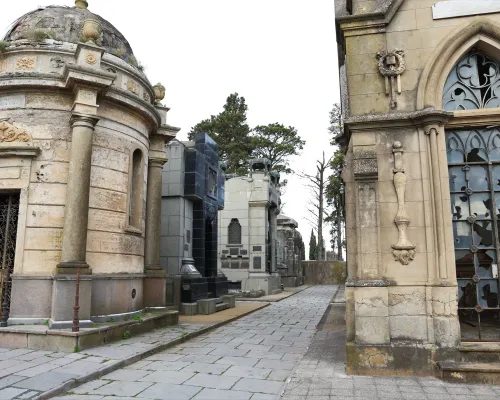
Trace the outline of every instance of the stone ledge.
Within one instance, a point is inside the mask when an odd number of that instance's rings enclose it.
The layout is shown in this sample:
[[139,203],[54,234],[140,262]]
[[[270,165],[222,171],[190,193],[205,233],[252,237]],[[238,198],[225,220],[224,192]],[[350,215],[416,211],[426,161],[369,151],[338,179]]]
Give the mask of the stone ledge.
[[51,329],[45,326],[15,326],[4,328],[0,328],[0,347],[13,348],[27,348],[41,350],[55,350],[71,352],[90,348],[121,339],[128,335],[143,333],[154,329],[178,324],[179,314],[177,311],[168,311],[147,316],[139,320],[126,321],[89,328],[84,328],[79,332],[72,332],[71,330]]

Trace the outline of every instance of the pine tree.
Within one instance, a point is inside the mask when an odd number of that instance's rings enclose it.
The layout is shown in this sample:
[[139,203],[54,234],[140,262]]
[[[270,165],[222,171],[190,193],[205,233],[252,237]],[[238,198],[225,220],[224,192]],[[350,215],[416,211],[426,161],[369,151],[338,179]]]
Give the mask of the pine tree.
[[311,230],[311,235],[309,245],[309,260],[316,260],[317,258],[317,240],[315,235],[314,234],[314,230]]

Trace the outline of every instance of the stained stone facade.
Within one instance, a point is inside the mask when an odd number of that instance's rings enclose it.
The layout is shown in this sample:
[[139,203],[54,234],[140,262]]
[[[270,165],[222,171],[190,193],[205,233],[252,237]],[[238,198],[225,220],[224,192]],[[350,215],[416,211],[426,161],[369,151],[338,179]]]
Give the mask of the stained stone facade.
[[303,274],[302,263],[304,248],[302,247],[303,243],[301,234],[298,230],[298,223],[293,219],[282,214],[277,216],[277,269],[280,275],[283,286],[288,287],[295,287],[303,284]]
[[230,282],[241,282],[242,291],[263,290],[267,294],[279,292],[281,284],[280,275],[277,271],[277,217],[279,213],[279,174],[269,171],[269,161],[265,159],[251,160],[252,170],[251,175],[243,177],[228,175],[225,185],[225,197],[224,210],[219,211],[219,268],[227,277]]
[[[136,62],[127,40],[108,22],[87,10],[85,1],[79,0],[76,7],[52,7],[40,8],[20,18],[5,36],[7,47],[0,54],[0,196],[13,195],[11,202],[18,204],[16,225],[17,235],[11,240],[12,268],[2,270],[2,299],[4,303],[3,317],[10,324],[42,324],[49,320],[51,326],[68,326],[73,318],[76,274],[80,271],[80,319],[83,325],[95,317],[138,312],[146,307],[165,306],[165,275],[160,266],[159,250],[162,167],[165,162],[165,143],[174,138],[178,129],[167,124],[166,117],[169,109],[159,103],[165,94],[161,84],[153,87]],[[2,218],[0,229],[4,232],[6,221]]]
[[498,262],[499,248],[498,231],[499,189],[497,171],[500,133],[497,129],[500,111],[497,95],[500,78],[500,7],[496,2],[419,0],[337,0],[335,4],[341,87],[345,130],[338,140],[346,151],[346,164],[342,175],[346,188],[346,216],[348,278],[346,290],[347,312],[347,369],[349,373],[372,374],[437,374],[439,362],[467,360],[460,350],[468,340],[491,340],[500,338]]

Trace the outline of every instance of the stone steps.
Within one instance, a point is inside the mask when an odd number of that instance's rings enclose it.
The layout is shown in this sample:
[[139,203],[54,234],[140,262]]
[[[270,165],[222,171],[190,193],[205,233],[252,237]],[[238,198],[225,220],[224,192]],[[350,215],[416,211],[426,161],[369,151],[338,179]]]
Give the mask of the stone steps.
[[500,384],[500,363],[489,363],[467,362],[459,362],[447,361],[438,363],[441,379],[449,382],[475,384]]
[[500,342],[462,342],[459,348],[461,362],[480,363],[500,363]]

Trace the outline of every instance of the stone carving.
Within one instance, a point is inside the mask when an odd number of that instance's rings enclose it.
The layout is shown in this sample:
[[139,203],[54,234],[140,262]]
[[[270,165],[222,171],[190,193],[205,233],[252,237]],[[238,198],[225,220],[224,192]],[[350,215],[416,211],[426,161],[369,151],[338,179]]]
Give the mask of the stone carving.
[[386,94],[391,96],[391,108],[393,109],[397,107],[396,92],[401,95],[401,80],[400,76],[404,73],[406,66],[403,50],[396,49],[392,51],[384,51],[377,53],[378,65],[380,73],[384,76],[385,82]]
[[149,94],[145,91],[144,90],[143,97],[143,98],[146,102],[151,103],[151,99]]
[[415,246],[411,243],[407,237],[406,231],[410,221],[405,208],[405,192],[407,180],[403,167],[402,156],[403,152],[402,145],[399,141],[393,143],[394,165],[394,184],[396,191],[398,206],[398,210],[394,221],[398,229],[398,235],[399,235],[397,244],[392,245],[393,250],[392,253],[396,261],[398,261],[404,265],[408,265],[414,258],[416,253]]
[[35,68],[36,64],[36,58],[34,57],[21,57],[23,58],[18,58],[16,61],[16,70],[27,71],[32,70]]
[[7,72],[8,70],[8,64],[7,60],[1,60],[0,63],[0,72]]
[[139,95],[139,85],[135,82],[131,80],[128,80],[126,86],[129,91],[137,95]]
[[5,120],[0,121],[0,142],[33,142],[31,135],[25,130],[16,127],[9,122]]
[[161,104],[161,101],[165,98],[166,90],[164,86],[160,83],[158,83],[153,87],[155,96],[155,102],[157,105]]
[[64,60],[61,57],[57,56],[56,57],[52,57],[50,60],[50,67],[58,69],[63,67],[65,64]]
[[96,19],[89,18],[85,19],[82,30],[82,41],[88,43],[92,44],[96,44],[100,37],[102,32],[102,28],[100,22]]
[[97,58],[94,54],[90,53],[88,53],[85,57],[86,64],[87,63],[92,65],[97,63]]

